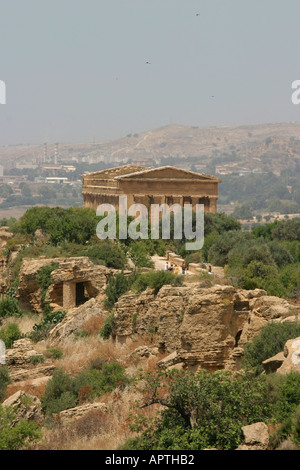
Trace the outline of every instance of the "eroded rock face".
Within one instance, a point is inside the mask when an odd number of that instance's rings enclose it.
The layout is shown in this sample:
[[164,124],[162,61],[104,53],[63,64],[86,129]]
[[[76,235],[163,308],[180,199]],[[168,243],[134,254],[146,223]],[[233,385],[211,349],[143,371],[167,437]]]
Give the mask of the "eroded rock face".
[[72,337],[72,335],[82,329],[83,324],[89,319],[94,317],[103,316],[103,319],[107,314],[102,309],[100,304],[97,300],[93,298],[88,301],[82,305],[80,307],[68,310],[63,320],[59,323],[50,331],[47,341],[50,345],[55,346],[62,344],[67,339]]
[[49,259],[40,257],[39,259],[25,258],[22,263],[19,275],[20,282],[18,296],[23,307],[29,308],[36,312],[40,313],[43,308],[41,296],[41,290],[37,280],[37,276],[42,267],[56,263],[59,267],[51,272],[51,277],[52,283],[48,290],[45,300],[57,305],[64,309],[69,308],[69,305],[64,305],[64,287],[71,283],[83,283],[86,293],[88,299],[104,293],[109,277],[119,272],[119,270],[112,269],[107,267],[93,264],[88,257],[58,258],[53,258]]
[[13,409],[16,414],[16,418],[11,425],[13,425],[22,420],[32,420],[40,423],[43,419],[42,409],[40,400],[35,396],[28,394],[20,390],[12,395],[2,403],[2,406],[9,407]]
[[300,337],[293,339],[287,341],[284,347],[283,354],[284,358],[281,366],[276,371],[281,374],[286,374],[292,372],[300,372]]
[[32,358],[39,358],[44,356],[34,348],[34,344],[31,340],[26,338],[23,338],[18,340],[14,341],[12,348],[6,350],[6,363],[8,366],[23,367],[32,364]]
[[171,353],[176,350],[177,362],[183,362],[190,366],[199,366],[208,370],[215,370],[225,368],[236,370],[239,366],[243,352],[243,346],[260,332],[262,326],[271,320],[280,319],[291,316],[293,310],[291,305],[283,299],[267,296],[265,291],[258,289],[249,291],[228,286],[218,285],[208,288],[200,287],[198,283],[180,287],[163,286],[156,297],[150,289],[139,295],[130,292],[119,299],[115,306],[115,325],[113,334],[117,342],[123,343],[133,335],[147,336],[158,344],[160,352]]
[[104,413],[107,412],[107,404],[100,402],[95,402],[93,403],[89,403],[65,410],[55,415],[56,420],[60,422],[63,425],[69,424],[69,423],[79,419],[88,414],[94,411],[100,411]]
[[[12,348],[6,350],[6,362],[12,382],[18,382],[25,381],[29,379],[35,379],[51,375],[55,367],[51,361],[45,359],[42,353],[36,350],[33,342],[27,338],[23,338],[13,342]],[[41,359],[41,362],[38,360]]]

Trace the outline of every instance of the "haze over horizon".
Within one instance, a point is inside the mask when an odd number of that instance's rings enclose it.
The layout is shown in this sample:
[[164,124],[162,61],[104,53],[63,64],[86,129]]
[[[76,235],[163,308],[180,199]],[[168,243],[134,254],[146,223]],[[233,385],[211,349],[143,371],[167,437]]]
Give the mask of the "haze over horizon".
[[300,4],[298,0],[290,0],[284,3],[280,0],[228,0],[224,3],[219,0],[126,0],[53,0],[49,2],[12,0],[1,4],[0,32],[0,79],[5,82],[7,90],[7,103],[0,106],[0,145],[49,142],[98,142],[117,139],[131,133],[140,133],[172,124],[191,126],[233,126],[300,121],[300,107],[291,102],[291,83],[300,78],[300,35],[299,30]]

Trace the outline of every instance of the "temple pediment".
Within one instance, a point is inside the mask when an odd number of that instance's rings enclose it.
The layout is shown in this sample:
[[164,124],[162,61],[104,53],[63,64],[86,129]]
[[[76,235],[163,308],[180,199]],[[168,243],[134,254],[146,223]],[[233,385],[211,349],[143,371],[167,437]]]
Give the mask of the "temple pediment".
[[124,180],[146,180],[153,179],[172,180],[176,179],[181,180],[190,180],[202,182],[218,182],[222,181],[213,176],[209,175],[201,174],[194,172],[177,168],[170,166],[164,166],[164,167],[145,169],[143,170],[121,175],[114,178],[121,181]]

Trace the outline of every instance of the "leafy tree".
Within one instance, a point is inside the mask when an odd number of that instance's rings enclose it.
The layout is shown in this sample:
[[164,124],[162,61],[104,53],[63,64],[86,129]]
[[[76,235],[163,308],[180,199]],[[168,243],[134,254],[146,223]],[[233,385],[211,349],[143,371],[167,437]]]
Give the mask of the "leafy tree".
[[252,289],[259,288],[263,289],[267,291],[269,295],[280,296],[284,295],[284,289],[280,281],[277,267],[273,265],[267,265],[260,261],[254,260],[249,263],[249,265],[240,271],[240,275],[239,282],[241,286],[245,289]]
[[130,244],[130,256],[135,266],[140,267],[153,267],[153,262],[150,257],[148,253],[147,247],[144,241],[135,241]]
[[225,266],[228,262],[229,257],[229,253],[233,247],[245,240],[251,238],[251,234],[235,230],[233,231],[229,231],[223,234],[219,237],[214,240],[208,252],[208,261],[215,265],[220,266]]
[[2,184],[1,186],[0,184],[0,197],[3,198],[8,198],[13,192],[13,191],[10,185],[6,184]]
[[92,246],[87,250],[85,254],[89,257],[94,264],[104,264],[108,267],[119,269],[124,269],[127,259],[124,251],[119,244],[110,242],[111,241],[107,241],[101,245],[96,245]]
[[135,430],[141,432],[139,436],[125,444],[124,449],[151,450],[199,450],[212,447],[224,450],[234,449],[243,441],[241,427],[258,421],[267,420],[271,413],[267,398],[267,385],[262,377],[257,378],[244,374],[233,375],[231,372],[221,371],[210,373],[202,370],[197,373],[173,370],[169,371],[149,373],[141,377],[145,385],[142,390],[144,397],[140,408],[144,408],[158,403],[164,407],[154,422],[145,421],[136,423]]
[[253,213],[252,209],[250,205],[246,203],[245,203],[240,206],[237,206],[234,210],[233,214],[231,215],[237,219],[252,219],[253,217]]
[[31,197],[32,195],[32,193],[29,185],[28,184],[24,184],[23,188],[22,186],[21,194],[25,197]]

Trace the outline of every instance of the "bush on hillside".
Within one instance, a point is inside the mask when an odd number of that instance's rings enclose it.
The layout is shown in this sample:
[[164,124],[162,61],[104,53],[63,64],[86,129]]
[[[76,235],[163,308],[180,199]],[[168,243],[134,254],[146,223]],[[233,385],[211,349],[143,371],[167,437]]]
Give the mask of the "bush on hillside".
[[300,324],[296,322],[290,322],[278,323],[272,322],[265,325],[261,330],[260,334],[257,336],[250,342],[246,344],[244,350],[243,367],[252,369],[256,373],[260,373],[264,371],[262,364],[263,361],[275,355],[283,350],[285,344],[288,340],[300,336]]

